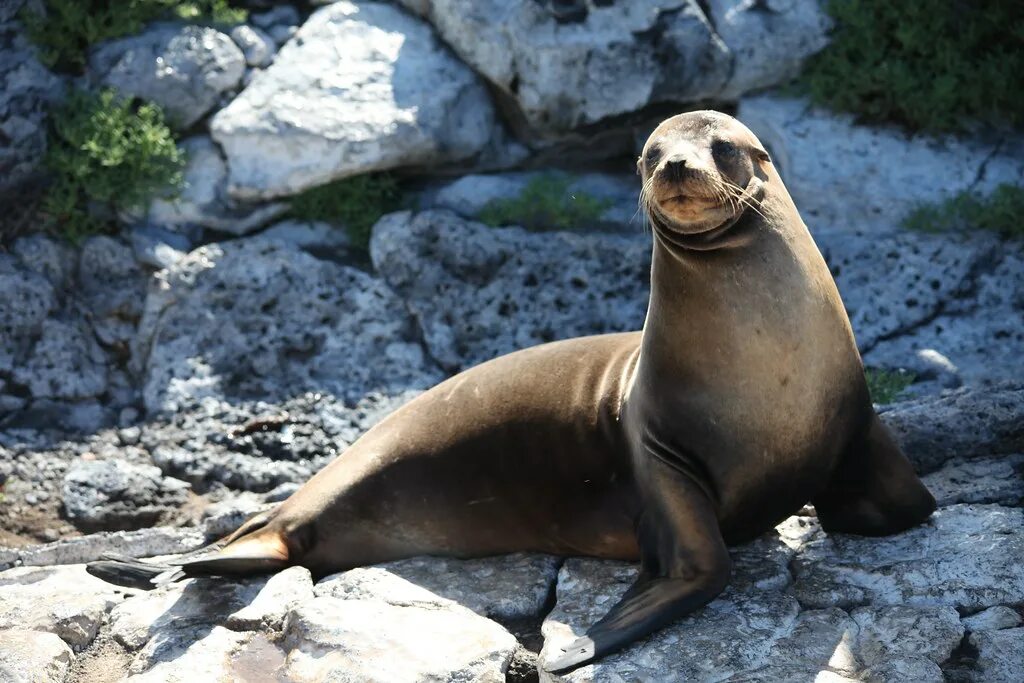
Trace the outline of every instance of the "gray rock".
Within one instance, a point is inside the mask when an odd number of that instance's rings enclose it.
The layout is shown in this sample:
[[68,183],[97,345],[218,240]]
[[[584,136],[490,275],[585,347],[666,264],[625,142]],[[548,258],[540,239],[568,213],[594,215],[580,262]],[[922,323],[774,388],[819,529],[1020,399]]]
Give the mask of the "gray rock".
[[208,136],[192,136],[181,143],[188,159],[184,174],[184,187],[176,197],[153,199],[145,216],[146,222],[180,232],[186,231],[196,226],[236,235],[243,235],[258,229],[286,211],[287,205],[276,203],[248,205],[237,202],[227,194],[227,166],[221,152]]
[[518,554],[492,558],[461,560],[446,558],[414,558],[372,567],[355,569],[328,577],[318,583],[315,590],[316,595],[348,599],[376,599],[398,606],[459,604],[485,617],[506,621],[540,616],[557,575],[559,559],[551,556]]
[[0,90],[0,197],[6,202],[18,200],[21,192],[39,179],[39,167],[46,150],[46,121],[48,108],[59,101],[63,94],[63,85],[60,79],[42,66],[36,58],[36,52],[21,27],[20,22],[13,21],[13,16],[0,21],[0,82],[3,86]]
[[188,499],[189,485],[185,482],[163,476],[159,468],[151,465],[141,465],[121,460],[78,460],[70,466],[64,479],[63,490],[64,508],[69,520],[79,528],[89,530],[116,529],[137,529],[151,525],[183,505]]
[[410,387],[427,387],[439,378],[416,341],[412,325],[404,305],[384,283],[359,270],[316,259],[293,246],[274,240],[249,239],[204,246],[158,276],[158,286],[151,287],[136,347],[139,357],[146,357],[144,399],[149,412],[172,411],[199,397],[278,398],[316,390],[355,400],[375,390],[398,392]]
[[857,651],[862,664],[869,667],[897,660],[919,657],[940,664],[946,661],[961,642],[965,631],[957,611],[951,607],[917,607],[896,605],[881,607],[864,607],[853,610],[851,616],[858,626]]
[[[566,3],[548,4],[523,0],[513,2],[457,0],[402,0],[403,4],[425,16],[460,57],[497,87],[514,107],[514,114],[540,135],[554,136],[613,117],[635,112],[658,103],[691,103],[779,82],[798,72],[801,60],[822,46],[828,22],[815,2],[769,3],[766,18],[745,5],[727,0],[711,3],[711,23],[695,0],[648,0],[626,3],[574,3],[575,12],[564,12]],[[746,65],[753,58],[759,66]]]
[[14,242],[11,252],[16,255],[23,266],[33,272],[44,276],[54,288],[62,288],[73,276],[77,269],[77,256],[72,248],[66,244],[50,238],[42,234],[31,234],[20,237]]
[[1024,620],[1015,610],[1006,606],[998,605],[984,610],[962,620],[963,624],[968,631],[974,632],[1007,629],[1021,625]]
[[[972,278],[970,291],[960,298],[947,302],[939,314],[906,334],[882,341],[864,357],[866,362],[893,367],[909,356],[930,352],[945,357],[958,378],[968,384],[992,384],[1007,380],[1024,382],[1024,369],[1018,361],[1024,351],[1024,328],[1021,324],[1021,310],[1024,305],[1024,253],[1018,244],[1010,242],[1000,245],[997,252],[974,266],[978,273]],[[956,238],[944,237],[948,242]]]
[[69,399],[81,399],[101,395],[106,388],[107,378],[106,358],[85,321],[80,319],[68,321],[47,317],[40,326],[39,335],[32,346],[31,356],[14,368],[11,376],[17,382],[27,387],[32,396],[42,398]]
[[994,631],[984,631],[973,633],[969,637],[970,643],[978,650],[977,667],[979,674],[977,680],[987,683],[1014,683],[1024,679],[1024,627]]
[[259,234],[263,239],[278,240],[300,248],[314,255],[336,255],[345,251],[351,246],[351,242],[346,232],[342,227],[323,222],[313,222],[294,220],[287,220],[275,224]]
[[907,658],[882,662],[866,669],[860,675],[859,679],[871,683],[891,683],[899,681],[907,683],[943,683],[947,680],[942,669],[935,662],[923,658],[909,657]]
[[934,471],[952,457],[970,458],[1024,452],[1024,387],[1012,383],[998,386],[982,389],[962,388],[937,397],[900,402],[883,408],[881,412],[884,421],[893,431],[898,441],[920,472],[927,473]]
[[[217,681],[231,675],[232,663],[244,658],[253,650],[266,648],[272,652],[273,647],[264,635],[251,632],[237,632],[218,626],[204,628],[175,630],[156,635],[136,656],[129,668],[129,676],[123,680],[135,683],[191,683],[195,681]],[[272,680],[277,661],[264,661],[262,667],[248,673],[271,677],[263,680]]]
[[272,61],[276,48],[274,41],[261,29],[245,25],[240,25],[233,28],[230,33],[231,37],[242,51],[248,65],[254,67],[264,67]]
[[1019,570],[1020,557],[1024,550],[1024,510],[993,505],[956,505],[938,510],[928,523],[895,536],[876,538],[821,534],[803,547],[792,563],[794,578],[792,592],[805,607],[819,608],[835,606],[844,607],[870,603],[876,605],[948,605],[963,610],[976,610],[995,604],[1024,601],[1024,575]]
[[0,572],[0,629],[21,629],[54,633],[76,651],[80,651],[90,644],[96,635],[106,612],[122,600],[126,591],[91,576],[85,572],[84,565],[46,568],[22,567]]
[[[742,99],[737,114],[769,149],[806,223],[815,235],[831,232],[863,232],[877,235],[897,230],[904,217],[920,204],[937,203],[967,189],[986,194],[1002,183],[1018,184],[1024,172],[1024,159],[1008,150],[1002,152],[996,142],[986,143],[972,139],[950,137],[939,139],[922,135],[909,137],[898,128],[854,125],[852,116],[813,108],[805,101],[766,95]],[[939,175],[943,182],[934,182]]]
[[1018,507],[1024,499],[1024,453],[965,461],[954,459],[948,462],[940,469],[923,477],[923,481],[935,497],[938,505],[942,507],[956,503],[996,503]]
[[430,210],[414,215],[404,211],[383,217],[375,227],[369,251],[376,269],[403,298],[417,319],[430,355],[449,370],[457,370],[517,349],[549,341],[595,333],[641,329],[645,314],[649,285],[650,244],[647,236],[579,235],[564,233],[530,233],[518,228],[494,229],[482,224],[468,222],[447,211]]
[[315,11],[292,41],[282,48],[271,67],[257,75],[241,95],[215,116],[211,124],[212,137],[225,149],[230,173],[230,192],[240,198],[265,198],[287,195],[343,177],[403,166],[421,166],[469,159],[484,149],[498,128],[486,89],[469,69],[452,57],[423,22],[388,4],[339,2]]
[[112,552],[133,557],[146,557],[181,553],[196,549],[204,543],[204,536],[195,530],[165,527],[153,527],[146,529],[131,531],[103,532],[28,547],[17,551],[17,561],[26,566],[73,565],[99,560],[102,555]]
[[136,258],[139,262],[157,269],[169,268],[183,258],[187,252],[191,250],[191,242],[186,236],[157,227],[149,226],[137,226],[131,230],[131,242]]
[[847,234],[825,236],[819,239],[822,252],[837,282],[861,351],[868,351],[882,339],[907,332],[935,315],[949,299],[968,289],[969,277],[978,264],[992,258],[998,243],[991,235],[954,239],[948,236],[903,233],[884,237]]
[[288,654],[285,676],[288,680],[326,680],[352,682],[417,681],[421,680],[498,682],[505,680],[505,672],[518,645],[516,639],[502,627],[465,609],[452,605],[445,609],[420,606],[401,607],[374,600],[346,600],[322,597],[302,603],[289,613],[281,646]]
[[265,12],[255,13],[250,15],[251,22],[256,26],[266,30],[281,26],[288,27],[297,26],[300,22],[300,16],[298,10],[293,6],[285,4],[280,4]]
[[211,110],[225,93],[238,86],[245,69],[245,59],[242,52],[228,36],[210,27],[153,24],[138,35],[108,41],[93,50],[89,60],[90,70],[96,80],[106,86],[114,87],[123,94],[155,102],[162,107],[170,123],[180,129],[189,128]]
[[73,652],[56,634],[46,632],[12,629],[0,632],[0,678],[8,683],[59,683],[65,680],[73,657]]
[[90,312],[90,321],[99,341],[109,347],[115,347],[126,353],[128,344],[133,340],[142,311],[142,303],[145,295],[147,278],[137,262],[132,247],[120,240],[104,236],[94,236],[83,242],[79,259],[77,295],[83,300]]

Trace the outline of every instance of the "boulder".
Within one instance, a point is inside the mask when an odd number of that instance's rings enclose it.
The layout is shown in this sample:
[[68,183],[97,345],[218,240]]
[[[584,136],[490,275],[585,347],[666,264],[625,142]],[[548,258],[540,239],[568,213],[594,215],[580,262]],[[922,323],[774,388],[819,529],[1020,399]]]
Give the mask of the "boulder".
[[238,86],[245,71],[245,56],[231,38],[211,27],[158,23],[148,27],[140,34],[108,41],[93,49],[89,59],[90,74],[100,84],[114,88],[124,95],[154,102],[162,108],[170,124],[182,130],[188,129],[207,114],[221,99],[224,94]]
[[450,211],[430,210],[416,214],[401,212],[385,216],[375,226],[369,252],[376,269],[403,298],[419,323],[429,354],[450,371],[460,370],[507,352],[549,341],[597,333],[641,329],[645,314],[649,287],[650,257],[649,238],[643,235],[628,237],[607,234],[531,233],[519,228],[493,228],[461,219]]
[[833,232],[861,232],[877,235],[896,231],[905,217],[919,205],[941,202],[964,190],[986,194],[1002,183],[1018,184],[1024,170],[1024,157],[999,141],[984,142],[976,138],[912,136],[895,127],[857,125],[852,115],[838,114],[810,106],[805,100],[766,95],[741,99],[737,115],[767,147],[807,225],[815,235]]
[[995,503],[1019,507],[1024,501],[1024,454],[1010,454],[1003,456],[966,460],[954,459],[949,461],[940,469],[923,477],[923,481],[934,496],[940,507],[958,503]]
[[246,25],[240,25],[233,28],[230,33],[231,37],[242,51],[247,65],[253,67],[265,67],[271,62],[276,51],[276,46],[272,38],[259,28]]
[[969,641],[978,651],[976,667],[980,673],[977,680],[994,683],[1011,683],[1022,680],[1024,671],[1024,627],[1003,630],[991,631],[982,631],[970,634]]
[[144,401],[149,412],[173,411],[201,397],[240,399],[284,399],[310,391],[333,394],[354,402],[375,390],[395,393],[435,383],[440,375],[425,357],[405,306],[385,283],[360,270],[317,259],[294,246],[277,240],[249,239],[203,246],[160,274],[150,290],[135,346],[135,357],[144,360]]
[[533,136],[556,138],[573,130],[660,104],[682,104],[731,97],[752,88],[763,88],[795,76],[805,58],[825,45],[829,22],[816,1],[749,3],[727,0],[700,3],[695,0],[646,0],[626,3],[540,2],[525,0],[479,2],[471,0],[402,0],[402,4],[426,17],[457,54],[498,89],[512,111],[512,118],[523,120]]
[[64,479],[63,490],[64,509],[69,520],[82,530],[130,530],[150,526],[164,517],[176,512],[188,499],[189,486],[186,482],[163,476],[159,468],[151,465],[136,464],[122,460],[79,460],[70,466]]
[[281,49],[271,66],[254,77],[250,85],[211,121],[211,133],[226,153],[232,194],[240,198],[267,198],[293,194],[338,178],[399,167],[432,165],[470,159],[485,149],[498,127],[486,89],[471,70],[451,56],[426,24],[390,4],[338,2],[313,12],[297,35]]
[[55,634],[47,632],[16,629],[0,630],[0,679],[8,683],[58,683],[65,680],[74,655],[70,647]]
[[984,610],[962,620],[963,624],[967,630],[972,632],[996,630],[1012,628],[1020,625],[1024,620],[1015,610],[1006,606],[998,605]]
[[136,655],[128,670],[129,676],[122,680],[133,683],[191,683],[195,681],[247,680],[235,677],[240,673],[259,674],[263,676],[272,675],[275,668],[273,658],[264,659],[261,667],[254,670],[244,668],[240,671],[236,668],[240,662],[245,662],[245,654],[263,646],[271,653],[274,649],[265,636],[251,632],[237,632],[217,626],[202,628],[174,630],[159,634],[155,637]]

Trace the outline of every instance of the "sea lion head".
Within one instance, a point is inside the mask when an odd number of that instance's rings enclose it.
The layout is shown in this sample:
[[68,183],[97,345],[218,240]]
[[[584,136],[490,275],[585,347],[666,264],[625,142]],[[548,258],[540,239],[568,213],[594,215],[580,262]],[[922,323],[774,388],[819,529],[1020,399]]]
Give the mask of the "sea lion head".
[[733,117],[715,111],[705,110],[680,114],[663,121],[650,136],[637,163],[637,169],[643,180],[641,202],[656,230],[685,235],[696,235],[731,225],[747,211],[758,211],[765,185],[768,181],[767,168],[771,158],[753,133]]

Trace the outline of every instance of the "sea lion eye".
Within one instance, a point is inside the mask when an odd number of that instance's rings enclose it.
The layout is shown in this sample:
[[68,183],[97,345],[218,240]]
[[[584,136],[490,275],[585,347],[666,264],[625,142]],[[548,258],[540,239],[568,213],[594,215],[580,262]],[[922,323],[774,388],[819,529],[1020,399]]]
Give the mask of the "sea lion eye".
[[646,150],[645,159],[645,163],[650,167],[656,164],[661,154],[661,148],[657,145],[653,145]]
[[738,148],[731,142],[724,140],[717,140],[712,143],[712,153],[717,158],[728,160],[734,158],[738,153]]

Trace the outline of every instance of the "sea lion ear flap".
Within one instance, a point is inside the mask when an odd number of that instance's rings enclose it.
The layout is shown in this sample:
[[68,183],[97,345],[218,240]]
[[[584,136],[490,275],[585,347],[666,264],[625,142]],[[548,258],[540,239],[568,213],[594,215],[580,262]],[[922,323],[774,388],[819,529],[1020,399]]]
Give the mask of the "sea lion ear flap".
[[772,162],[771,158],[768,152],[763,149],[759,147],[755,147],[753,151],[754,157],[761,162],[770,163]]

